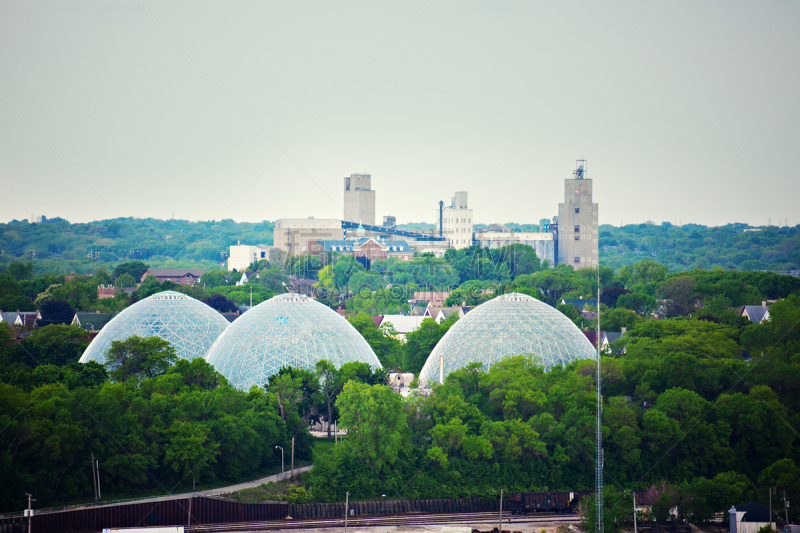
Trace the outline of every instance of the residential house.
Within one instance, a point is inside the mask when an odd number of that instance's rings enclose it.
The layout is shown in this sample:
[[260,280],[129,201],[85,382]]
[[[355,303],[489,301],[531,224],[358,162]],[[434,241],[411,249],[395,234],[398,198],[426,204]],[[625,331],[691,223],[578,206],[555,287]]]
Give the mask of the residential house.
[[597,306],[597,300],[593,299],[583,299],[579,298],[575,299],[566,298],[562,298],[560,303],[564,305],[569,304],[574,305],[578,311],[583,311],[584,307],[588,305],[595,307]]
[[80,312],[76,313],[70,325],[81,327],[88,332],[92,333],[100,331],[107,323],[115,317],[117,313],[102,313],[98,312]]
[[21,327],[33,327],[38,319],[41,319],[41,315],[38,311],[24,312],[17,311],[13,312],[6,312],[0,311],[0,317],[2,317],[2,321],[6,323],[10,326]]
[[142,276],[140,280],[142,283],[147,276],[154,276],[159,282],[170,281],[183,285],[193,285],[199,281],[202,275],[206,273],[207,269],[174,268],[176,269],[160,269],[150,268]]
[[391,326],[396,333],[395,338],[404,341],[407,334],[418,329],[425,317],[419,316],[395,315],[384,315],[379,326],[387,325]]
[[768,303],[767,301],[763,301],[761,306],[746,305],[742,307],[740,312],[741,316],[748,318],[752,322],[759,324],[770,319]]
[[438,307],[437,307],[430,305],[426,308],[423,318],[432,318],[439,324],[443,321],[448,319],[454,314],[461,318],[470,310],[469,306]]
[[415,305],[420,302],[426,302],[430,305],[439,306],[443,306],[450,295],[450,292],[443,292],[424,291],[420,292],[415,292],[412,299],[408,300],[410,304]]

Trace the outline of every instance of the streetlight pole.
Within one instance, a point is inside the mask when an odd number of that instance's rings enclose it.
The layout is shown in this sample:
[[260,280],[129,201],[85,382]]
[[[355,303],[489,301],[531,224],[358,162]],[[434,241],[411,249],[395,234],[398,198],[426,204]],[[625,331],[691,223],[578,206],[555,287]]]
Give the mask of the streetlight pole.
[[293,436],[292,440],[291,457],[291,477],[293,480],[294,476],[294,449],[295,439]]
[[282,468],[281,473],[283,474],[285,470],[284,469],[284,450],[281,446],[277,446],[276,444],[275,448],[281,450],[281,459]]
[[348,522],[349,508],[349,490],[346,494],[345,516],[345,533],[347,533]]

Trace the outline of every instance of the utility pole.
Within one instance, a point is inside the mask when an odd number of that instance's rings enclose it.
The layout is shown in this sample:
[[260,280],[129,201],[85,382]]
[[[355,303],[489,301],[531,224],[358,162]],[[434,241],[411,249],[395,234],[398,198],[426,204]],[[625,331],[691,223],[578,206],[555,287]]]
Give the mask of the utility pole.
[[26,493],[28,500],[28,508],[26,514],[28,518],[28,533],[32,533],[32,518],[33,516],[32,501],[37,501],[34,499],[32,499],[32,494]]
[[633,494],[633,508],[634,528],[634,533],[638,533],[637,526],[637,511],[636,500],[635,491],[631,494]]
[[292,440],[291,459],[291,477],[293,480],[294,474],[294,449],[295,439],[293,436]]
[[500,533],[502,533],[502,522],[503,500],[503,489],[501,488],[499,507],[499,527],[498,529]]
[[92,474],[92,479],[93,483],[94,495],[95,502],[99,501],[98,500],[98,496],[97,479],[95,468],[96,468],[95,459],[93,453],[91,454]]
[[349,508],[349,490],[346,494],[345,516],[345,533],[347,533],[348,522]]
[[95,466],[97,478],[97,496],[98,500],[102,499],[101,493],[101,489],[99,471],[99,460],[95,460]]
[[789,524],[788,515],[788,511],[789,503],[787,499],[786,498],[786,492],[784,488],[783,493],[784,502],[785,518],[785,522],[787,526]]

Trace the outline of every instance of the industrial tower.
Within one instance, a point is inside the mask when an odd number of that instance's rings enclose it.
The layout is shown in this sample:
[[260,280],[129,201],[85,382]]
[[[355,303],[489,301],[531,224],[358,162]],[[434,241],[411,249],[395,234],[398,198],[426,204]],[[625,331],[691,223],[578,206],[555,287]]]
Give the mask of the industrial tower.
[[564,203],[559,204],[557,223],[557,242],[556,263],[561,264],[570,264],[574,269],[591,267],[596,268],[598,264],[598,245],[599,241],[598,220],[598,204],[593,202],[593,187],[592,180],[587,178],[586,160],[580,158],[577,162],[577,167],[571,179],[565,179],[564,192]]
[[375,225],[376,216],[375,199],[375,191],[371,189],[371,174],[352,174],[344,179],[344,199],[343,220],[366,225]]

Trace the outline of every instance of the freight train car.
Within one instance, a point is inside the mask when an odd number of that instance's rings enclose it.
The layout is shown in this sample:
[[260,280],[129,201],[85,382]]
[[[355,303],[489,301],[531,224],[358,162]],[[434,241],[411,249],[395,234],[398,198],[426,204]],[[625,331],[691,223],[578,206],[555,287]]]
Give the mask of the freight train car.
[[563,513],[576,512],[581,498],[586,495],[592,494],[592,491],[552,491],[550,492],[537,492],[513,493],[509,496],[511,512],[515,514],[527,514],[533,512],[559,512]]

